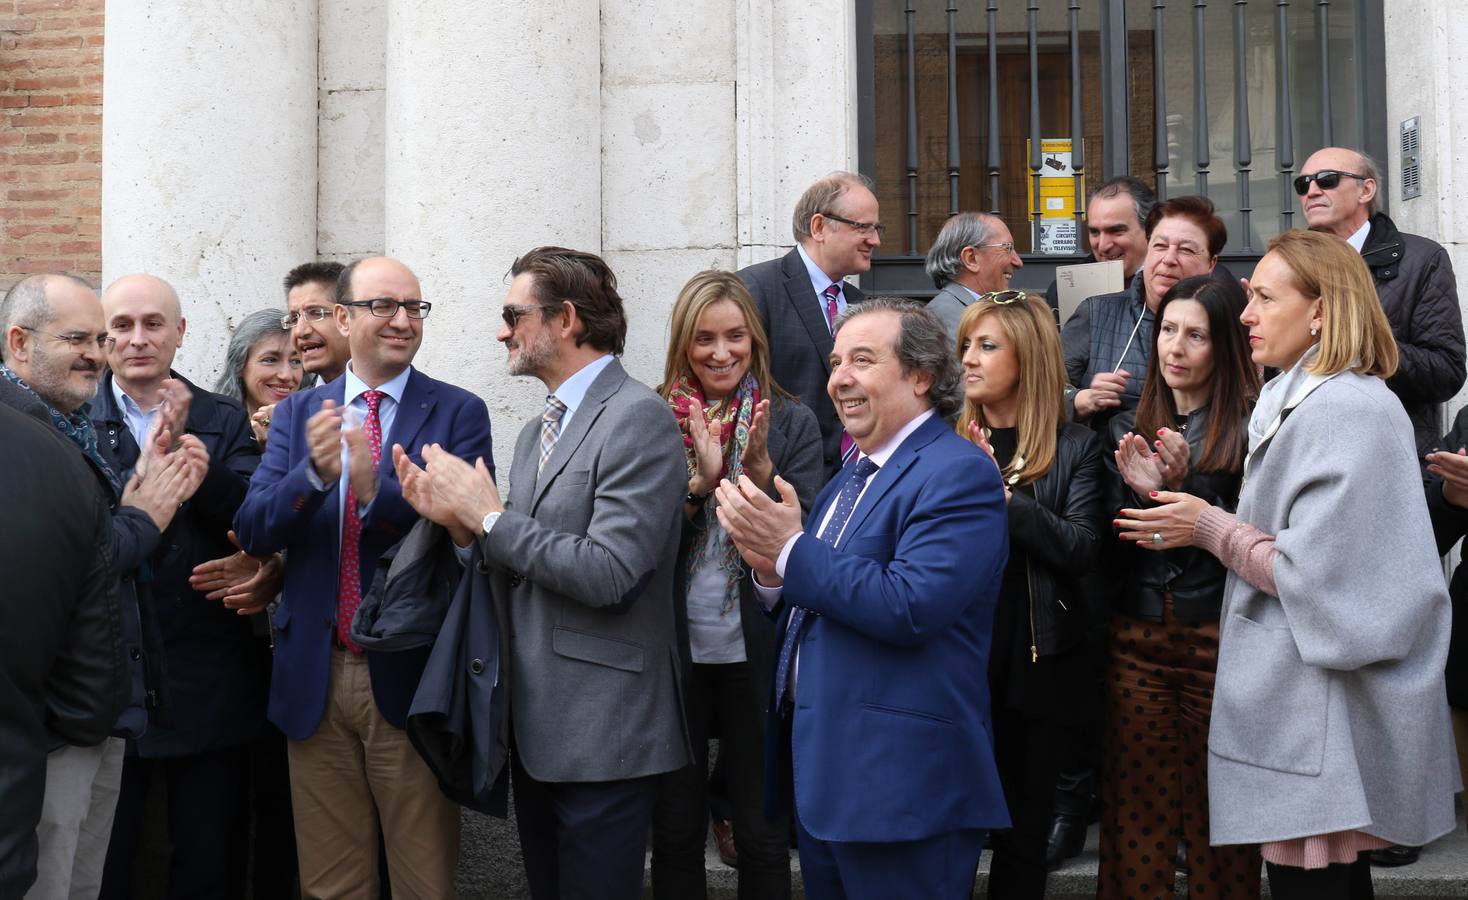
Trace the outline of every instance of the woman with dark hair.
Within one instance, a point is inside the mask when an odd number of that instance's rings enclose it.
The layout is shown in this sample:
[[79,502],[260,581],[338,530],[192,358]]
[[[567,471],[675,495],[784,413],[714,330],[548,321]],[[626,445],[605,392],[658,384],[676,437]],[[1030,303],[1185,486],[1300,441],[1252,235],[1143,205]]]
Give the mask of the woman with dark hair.
[[764,732],[774,654],[774,627],[755,597],[747,569],[716,516],[711,494],[722,477],[736,482],[743,474],[774,496],[773,479],[778,474],[795,488],[804,510],[824,483],[820,430],[813,413],[782,390],[771,377],[769,347],[758,311],[744,283],[733,273],[711,270],[694,275],[679,294],[670,317],[671,337],[660,394],[668,401],[684,430],[689,479],[675,588],[675,613],[684,672],[685,714],[694,752],[693,764],[664,776],[653,818],[652,886],[656,897],[674,900],[706,896],[704,849],[709,820],[707,790],[709,736],[715,725],[720,736],[719,755],[725,767],[739,871],[739,897],[752,899],[790,897],[788,822],[764,817]]
[[[1122,587],[1114,598],[1106,684],[1107,704],[1098,898],[1172,896],[1179,839],[1185,849],[1190,897],[1258,896],[1260,863],[1256,848],[1209,846],[1206,755],[1222,601],[1227,572],[1215,558],[1191,546],[1150,554],[1125,544],[1118,559]],[[1111,419],[1115,471],[1111,509],[1150,505],[1157,490],[1186,491],[1228,510],[1237,502],[1249,415],[1260,385],[1239,318],[1247,300],[1240,285],[1199,275],[1174,283],[1157,307],[1157,325],[1138,407]]]
[[282,326],[283,312],[272,309],[263,309],[246,315],[232,335],[226,354],[225,367],[214,387],[214,391],[240,401],[245,407],[256,439],[262,449],[266,443],[271,413],[275,403],[302,387],[304,374],[300,355],[293,345],[290,332]]
[[1192,493],[1158,491],[1156,506],[1122,510],[1122,538],[1166,554],[1185,547],[1200,547],[1229,568],[1208,745],[1209,836],[1215,843],[1262,849],[1273,897],[1360,900],[1374,896],[1367,851],[1392,843],[1419,847],[1455,828],[1453,794],[1459,789],[1444,680],[1451,612],[1422,487],[1412,424],[1385,382],[1397,368],[1398,349],[1364,261],[1354,249],[1334,235],[1294,230],[1274,239],[1255,270],[1244,315],[1254,363],[1281,370],[1263,390],[1249,424],[1244,483],[1235,515]]
[[1039,295],[1004,291],[982,295],[964,310],[958,324],[965,399],[957,430],[991,454],[1003,477],[1008,508],[1010,551],[996,608],[989,671],[996,760],[1013,826],[993,836],[988,896],[1008,900],[1044,897],[1047,873],[1046,845],[1065,730],[1088,680],[1084,643],[1087,615],[1080,579],[1095,563],[1105,522],[1106,481],[1100,442],[1089,428],[1066,421],[1061,389],[1066,375],[1054,316]]

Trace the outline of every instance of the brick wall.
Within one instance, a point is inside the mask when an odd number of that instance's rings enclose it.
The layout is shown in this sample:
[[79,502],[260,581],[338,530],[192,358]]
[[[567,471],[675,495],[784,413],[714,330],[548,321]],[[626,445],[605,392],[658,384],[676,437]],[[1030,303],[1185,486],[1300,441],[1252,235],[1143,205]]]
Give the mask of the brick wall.
[[104,0],[0,0],[0,151],[0,224],[5,230],[0,245],[0,287],[8,286],[24,275],[41,271],[69,272],[96,281],[101,275],[100,220],[103,21]]

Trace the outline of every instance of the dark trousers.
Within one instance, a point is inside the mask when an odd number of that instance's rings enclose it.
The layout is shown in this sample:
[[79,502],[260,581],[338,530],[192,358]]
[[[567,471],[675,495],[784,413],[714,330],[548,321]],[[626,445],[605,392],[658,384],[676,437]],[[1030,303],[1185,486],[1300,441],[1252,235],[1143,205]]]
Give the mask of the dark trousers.
[[900,897],[927,900],[970,900],[986,832],[982,829],[959,830],[916,841],[885,843],[828,842],[812,837],[799,821],[797,813],[797,835],[805,897],[809,900],[893,900]]
[[993,714],[995,756],[1012,824],[1009,830],[991,834],[990,844],[993,851],[987,896],[996,900],[1022,900],[1044,897],[1047,873],[1045,859],[1058,769],[1066,730],[1050,717],[1032,717],[1015,710],[996,708]]
[[155,770],[162,769],[165,785],[168,835],[170,847],[167,898],[219,898],[225,900],[237,892],[229,868],[233,851],[231,836],[244,803],[249,766],[247,746],[163,759],[125,758],[117,807],[104,870],[100,900],[123,900],[132,896],[133,864],[143,829],[146,795]]
[[1218,651],[1218,622],[1188,624],[1175,619],[1170,600],[1165,604],[1162,622],[1153,622],[1118,613],[1113,615],[1110,663],[1106,676],[1108,705],[1098,885],[1098,900],[1172,896],[1175,879],[1174,856],[1179,833],[1187,841],[1189,896],[1195,900],[1217,897],[1259,897],[1260,857],[1257,845],[1209,846],[1207,783],[1207,740]]
[[694,664],[685,688],[685,709],[696,761],[692,764],[662,777],[653,819],[652,887],[658,900],[690,900],[707,896],[705,880],[705,848],[708,825],[708,732],[716,721],[720,729],[719,758],[727,783],[727,795],[738,858],[738,896],[743,900],[780,900],[791,895],[787,818],[771,821],[764,817],[764,709],[750,676],[748,662],[716,665]]
[[234,839],[236,844],[232,875],[237,887],[236,898],[253,898],[257,900],[282,900],[299,895],[297,856],[290,792],[286,739],[276,726],[266,721],[249,751],[249,780],[246,806],[240,810]]
[[1321,869],[1304,869],[1266,863],[1272,898],[1276,900],[1373,900],[1374,894],[1368,854],[1362,853],[1352,864],[1334,864]]
[[512,785],[516,818],[532,900],[638,900],[642,897],[644,856],[658,780],[656,776],[608,782],[540,782],[528,776],[516,752],[512,752]]

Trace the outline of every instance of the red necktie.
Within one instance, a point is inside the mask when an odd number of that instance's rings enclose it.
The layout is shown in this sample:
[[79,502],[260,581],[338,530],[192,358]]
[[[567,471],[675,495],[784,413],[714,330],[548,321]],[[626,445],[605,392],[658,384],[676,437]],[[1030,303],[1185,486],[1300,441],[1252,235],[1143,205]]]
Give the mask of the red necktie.
[[[358,514],[356,498],[348,476],[343,517],[337,611],[337,635],[342,644],[355,653],[363,652],[350,638],[351,622],[361,602],[360,540],[361,524]],[[380,401],[385,395],[382,391],[370,390],[361,394],[367,405],[367,416],[363,427],[369,443],[374,469],[380,459],[382,438],[379,414]]]

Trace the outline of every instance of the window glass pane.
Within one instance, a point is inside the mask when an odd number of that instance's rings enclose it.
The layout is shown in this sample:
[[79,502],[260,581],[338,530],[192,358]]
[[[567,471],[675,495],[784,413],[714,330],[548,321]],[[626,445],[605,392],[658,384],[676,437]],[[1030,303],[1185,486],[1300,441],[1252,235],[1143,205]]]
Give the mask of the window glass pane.
[[[873,0],[874,176],[883,219],[890,227],[881,255],[923,255],[952,208],[949,145],[948,62],[948,3],[937,0],[914,0],[911,17],[913,53],[908,53],[909,16],[905,0]],[[990,91],[988,21],[984,2],[956,4],[959,210],[997,211],[1009,227],[1021,252],[1032,252],[1031,164],[1026,152],[1031,133],[1028,3],[999,0],[995,26],[994,59],[996,91]],[[1080,0],[1081,83],[1072,86],[1068,3],[1042,3],[1035,27],[1040,100],[1039,123],[1042,140],[1071,138],[1071,90],[1081,92],[1085,168],[1098,173],[1102,157],[1102,114],[1099,91],[1100,47],[1097,26],[1101,0]],[[998,119],[997,168],[991,167],[990,128],[991,102]],[[909,128],[916,126],[916,155],[909,156]],[[911,83],[916,105],[907,103]]]

